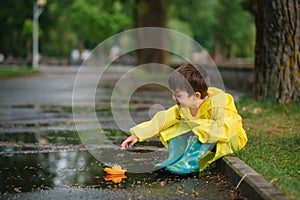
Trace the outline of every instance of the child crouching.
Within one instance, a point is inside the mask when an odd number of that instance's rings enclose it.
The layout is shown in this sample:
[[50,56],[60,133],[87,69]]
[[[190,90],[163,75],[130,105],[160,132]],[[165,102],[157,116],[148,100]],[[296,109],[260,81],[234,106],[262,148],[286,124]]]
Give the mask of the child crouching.
[[164,161],[155,165],[155,169],[165,168],[165,170],[181,174],[187,174],[202,171],[210,164],[223,156],[236,152],[243,148],[247,141],[247,137],[242,125],[242,118],[237,112],[232,96],[217,88],[212,87],[208,87],[208,77],[206,71],[200,66],[189,63],[182,65],[173,72],[168,80],[169,86],[173,93],[173,99],[177,104],[166,110],[156,113],[152,119],[137,125],[130,129],[131,135],[121,145],[121,149],[125,149],[139,141],[140,142],[155,137],[160,137],[160,141],[168,148],[168,158]]

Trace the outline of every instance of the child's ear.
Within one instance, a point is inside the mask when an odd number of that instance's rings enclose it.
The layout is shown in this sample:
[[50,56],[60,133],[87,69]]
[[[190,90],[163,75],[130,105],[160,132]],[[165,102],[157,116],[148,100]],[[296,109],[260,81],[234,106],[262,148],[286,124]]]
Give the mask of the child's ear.
[[197,99],[201,99],[201,93],[199,92],[195,92],[195,96]]

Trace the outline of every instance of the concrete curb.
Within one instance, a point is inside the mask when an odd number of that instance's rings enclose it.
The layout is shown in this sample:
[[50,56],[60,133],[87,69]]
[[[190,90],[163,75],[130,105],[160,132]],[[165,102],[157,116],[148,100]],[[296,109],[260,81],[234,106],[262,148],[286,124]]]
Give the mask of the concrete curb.
[[217,162],[217,166],[225,175],[236,187],[243,195],[245,197],[249,199],[264,200],[288,200],[288,198],[274,186],[269,182],[261,175],[256,172],[255,170],[250,167],[244,162],[237,157],[229,156],[225,156]]

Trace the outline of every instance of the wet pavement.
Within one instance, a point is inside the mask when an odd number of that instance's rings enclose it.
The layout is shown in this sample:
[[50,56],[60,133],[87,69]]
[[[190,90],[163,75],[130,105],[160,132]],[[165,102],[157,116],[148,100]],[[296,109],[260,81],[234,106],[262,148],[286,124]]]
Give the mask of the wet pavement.
[[211,171],[201,176],[195,176],[185,177],[168,174],[152,173],[154,172],[136,174],[130,173],[125,174],[127,178],[118,183],[114,183],[111,181],[105,181],[105,177],[107,177],[103,171],[103,164],[90,155],[88,151],[83,150],[71,151],[66,150],[61,152],[53,152],[49,153],[45,152],[33,153],[21,153],[7,154],[3,157],[0,165],[1,173],[1,185],[0,190],[4,197],[10,199],[18,198],[27,199],[63,199],[61,198],[80,199],[84,197],[87,199],[99,199],[99,197],[105,197],[104,199],[126,198],[141,199],[159,199],[194,198],[199,197],[205,199],[232,199],[232,196],[238,197],[230,184],[226,180],[224,176],[217,171]]
[[[152,168],[154,164],[166,158],[167,152],[156,139],[141,143],[129,151],[120,151],[119,144],[127,137],[128,132],[120,130],[112,115],[110,100],[112,89],[118,79],[129,68],[115,66],[104,78],[104,84],[96,90],[96,103],[95,108],[91,108],[83,87],[80,102],[77,108],[77,114],[79,126],[76,127],[73,120],[72,105],[72,93],[77,67],[43,67],[41,74],[30,77],[6,79],[0,81],[0,89],[1,93],[0,108],[0,198],[7,199],[128,199],[242,199],[241,195],[236,192],[228,180],[216,169],[208,170],[201,175],[181,176],[148,170]],[[131,98],[130,110],[132,119],[137,123],[149,119],[149,109],[155,109],[152,105],[171,105],[170,94],[166,89],[158,87],[152,88],[148,86],[137,89]],[[103,170],[104,166],[110,166],[116,163],[125,166],[128,170],[124,177],[115,182],[107,176]],[[89,72],[86,76],[85,88],[89,88],[89,81],[98,78],[95,74]],[[93,112],[96,112],[98,122],[101,124],[101,131],[93,122]],[[82,135],[78,134],[79,127]],[[148,157],[149,153],[154,156]],[[82,137],[86,134],[88,138]],[[139,156],[134,158],[133,154]],[[139,168],[145,170],[140,172]],[[146,164],[138,166],[142,163]]]

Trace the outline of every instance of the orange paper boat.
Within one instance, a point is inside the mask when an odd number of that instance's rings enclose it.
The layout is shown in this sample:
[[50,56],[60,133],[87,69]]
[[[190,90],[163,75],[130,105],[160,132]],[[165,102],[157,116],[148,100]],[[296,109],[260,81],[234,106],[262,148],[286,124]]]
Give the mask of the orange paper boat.
[[105,181],[111,181],[115,183],[119,183],[121,182],[123,178],[127,178],[128,177],[123,174],[108,174],[110,175],[106,175],[104,178]]
[[110,168],[111,167],[105,167],[104,170],[107,174],[112,175],[124,175],[126,171],[127,170],[121,169],[123,168],[119,165],[114,165],[114,166]]

